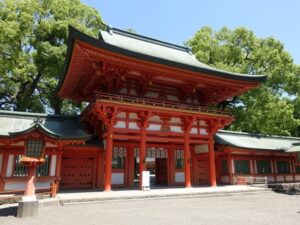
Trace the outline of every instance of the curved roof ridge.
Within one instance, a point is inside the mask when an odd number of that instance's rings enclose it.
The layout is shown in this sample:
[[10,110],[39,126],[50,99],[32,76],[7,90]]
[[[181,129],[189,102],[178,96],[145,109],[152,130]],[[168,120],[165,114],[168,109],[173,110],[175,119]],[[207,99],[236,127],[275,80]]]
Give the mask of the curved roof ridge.
[[[128,32],[117,28],[108,27],[104,30],[99,31],[99,40],[105,43],[113,46],[119,48],[136,53],[143,54],[152,57],[160,58],[162,60],[166,60],[175,62],[175,63],[184,65],[189,67],[193,70],[197,68],[199,69],[206,70],[205,72],[209,72],[222,73],[218,75],[225,74],[238,77],[261,78],[260,82],[264,81],[267,75],[259,75],[245,74],[233,72],[228,71],[216,68],[199,61],[188,47],[178,45],[148,37],[141,35]],[[174,59],[159,57],[163,54],[157,54],[157,51],[154,55],[147,51],[149,46],[144,45],[145,50],[137,47],[137,45],[131,45],[128,42],[133,39],[149,44],[153,44],[153,46],[167,47],[174,50],[178,50],[182,52],[187,53],[187,56],[180,55],[174,56]],[[70,34],[75,31],[79,32],[83,35],[88,36],[70,25]],[[173,54],[166,51],[166,53],[170,55],[174,55],[175,51]],[[121,38],[127,38],[127,43]]]
[[[218,79],[223,79],[236,82],[247,82],[249,85],[249,89],[259,85],[261,82],[265,81],[267,76],[263,75],[259,75],[241,74],[218,69],[198,61],[194,55],[187,48],[150,38],[117,29],[118,28],[109,28],[113,30],[109,33],[108,29],[100,31],[99,38],[92,37],[82,32],[71,26],[69,26],[69,35],[68,40],[67,55],[65,60],[64,69],[60,77],[56,92],[61,97],[67,97],[66,93],[62,92],[64,82],[68,74],[72,60],[74,48],[79,48],[77,43],[83,43],[95,49],[92,51],[100,50],[123,56],[128,57],[134,60],[141,60],[147,62],[161,65],[180,70],[180,72],[190,72],[197,76],[207,76]],[[68,95],[71,95],[71,92],[75,90],[70,88]],[[246,85],[245,83],[241,85]]]
[[54,138],[59,138],[62,136],[58,134],[53,132],[48,129],[42,124],[38,122],[39,123],[32,123],[34,124],[30,127],[24,130],[13,132],[9,132],[10,136],[18,136],[29,133],[35,130],[38,130],[42,132],[47,134],[52,137],[54,136]]
[[216,135],[221,134],[233,134],[239,136],[257,137],[262,138],[270,138],[281,139],[298,140],[300,141],[300,137],[287,136],[271,135],[267,135],[256,133],[252,133],[237,131],[223,130],[219,130],[216,134]]
[[49,118],[68,118],[66,119],[78,118],[81,116],[77,115],[65,115],[51,114],[43,113],[25,112],[16,111],[4,110],[0,110],[0,116],[3,115],[8,116],[12,115],[11,116],[30,117],[34,117]]
[[[191,49],[189,47],[183,46],[176,44],[164,41],[138,34],[130,32],[116,28],[108,26],[107,26],[106,30],[108,33],[115,34],[113,33],[117,34],[143,41],[151,43],[160,45],[165,47],[174,48],[174,49],[184,51],[188,53],[191,53]],[[101,33],[100,34],[101,36]]]

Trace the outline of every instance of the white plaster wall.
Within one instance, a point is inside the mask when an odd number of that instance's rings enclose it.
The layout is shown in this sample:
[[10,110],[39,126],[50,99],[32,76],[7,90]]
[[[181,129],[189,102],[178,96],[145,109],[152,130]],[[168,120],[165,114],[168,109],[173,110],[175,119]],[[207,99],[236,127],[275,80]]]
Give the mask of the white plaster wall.
[[13,146],[24,146],[24,142],[22,141],[23,142],[18,142],[11,145]]
[[181,123],[181,122],[180,118],[172,117],[170,121],[170,123]]
[[47,181],[37,182],[35,185],[36,188],[49,188],[52,181],[53,180],[51,180]]
[[138,125],[136,124],[138,123],[133,122],[129,122],[129,127],[128,125],[129,129],[139,129]]
[[6,174],[6,177],[11,177],[12,175],[13,169],[13,165],[14,155],[10,154],[8,158],[8,162]]
[[167,95],[167,99],[169,100],[178,101],[178,97],[173,95]]
[[125,112],[121,112],[119,113],[118,113],[116,117],[118,118],[122,118],[125,119],[126,117],[126,113]]
[[201,126],[205,126],[206,124],[207,123],[203,120],[201,120],[200,123]]
[[152,116],[149,120],[149,121],[154,122],[161,122],[161,120],[159,116]]
[[137,114],[135,113],[129,113],[129,118],[132,119],[138,119]]
[[119,185],[121,184],[122,186],[124,183],[124,173],[112,173],[112,184]]
[[25,188],[25,182],[23,181],[6,181],[5,184],[4,190],[24,190]]
[[123,87],[120,91],[120,93],[127,94],[127,88],[125,88]]
[[55,176],[56,169],[56,165],[57,157],[56,155],[52,155],[51,158],[50,172],[49,175],[51,176]]
[[274,182],[274,180],[275,180],[273,176],[269,176],[267,178],[269,183],[270,182]]
[[157,124],[150,124],[148,128],[147,129],[147,130],[154,131],[160,131],[161,129],[161,125]]
[[277,182],[283,182],[284,180],[284,176],[277,176]]
[[208,134],[206,130],[207,129],[201,128],[200,130],[200,134],[203,135],[207,135]]
[[130,94],[132,95],[136,95],[136,91],[134,89],[130,89]]
[[204,145],[195,145],[195,153],[203,153],[208,152],[208,145],[206,144],[202,144]]
[[192,128],[190,132],[190,134],[197,134],[197,128]]
[[126,123],[123,121],[118,121],[116,125],[113,126],[116,128],[126,128]]
[[287,176],[286,177],[286,181],[293,181],[293,176],[289,175]]
[[221,182],[224,183],[229,183],[229,176],[221,176]]
[[296,181],[300,181],[300,175],[296,175],[295,177]]
[[173,132],[179,133],[183,133],[183,132],[179,126],[170,126],[170,131]]
[[147,97],[151,97],[156,98],[158,97],[158,93],[156,92],[147,92],[145,96]]
[[181,183],[185,181],[185,177],[184,172],[175,172],[175,182],[177,183]]
[[[5,191],[14,190],[25,190],[25,181],[7,181],[6,180],[4,189]],[[38,182],[35,184],[35,188],[39,189],[40,188],[49,188],[52,181],[53,180],[51,180],[47,181]]]
[[57,147],[57,145],[50,143],[46,143],[46,147]]
[[3,154],[0,154],[0,174],[1,172],[3,159]]

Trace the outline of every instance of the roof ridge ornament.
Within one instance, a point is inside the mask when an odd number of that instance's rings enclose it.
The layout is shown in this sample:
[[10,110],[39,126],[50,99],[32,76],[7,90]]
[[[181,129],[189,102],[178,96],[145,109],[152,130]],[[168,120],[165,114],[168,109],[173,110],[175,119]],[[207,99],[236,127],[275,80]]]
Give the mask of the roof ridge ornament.
[[39,117],[37,117],[35,118],[34,119],[32,124],[35,125],[42,125],[44,121],[42,121],[44,120]]
[[109,25],[107,25],[107,31],[111,36],[113,33],[113,26]]

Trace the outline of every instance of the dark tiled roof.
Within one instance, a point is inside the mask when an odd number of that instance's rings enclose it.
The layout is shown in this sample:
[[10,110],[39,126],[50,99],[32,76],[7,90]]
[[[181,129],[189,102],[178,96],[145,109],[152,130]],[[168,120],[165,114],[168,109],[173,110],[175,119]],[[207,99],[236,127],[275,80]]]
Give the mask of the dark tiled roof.
[[119,48],[123,53],[126,49],[128,54],[132,53],[132,56],[139,58],[144,58],[150,61],[157,59],[156,62],[196,72],[223,77],[228,79],[241,80],[257,82],[261,82],[265,80],[266,76],[258,75],[250,75],[234,73],[222,70],[217,69],[207,65],[197,60],[193,54],[190,48],[169,43],[144,36],[132,33],[115,28],[106,27],[108,29],[104,31],[100,31],[100,35],[99,39],[106,44]]
[[59,82],[57,89],[58,92],[63,83],[68,70],[72,55],[74,45],[76,40],[81,41],[95,47],[126,56],[168,66],[194,72],[201,74],[205,74],[232,80],[237,80],[257,83],[265,81],[266,76],[262,75],[252,75],[240,74],[217,69],[200,62],[194,56],[189,48],[161,41],[151,38],[131,33],[114,28],[109,28],[104,31],[100,31],[99,38],[98,40],[83,33],[71,26],[69,28],[68,47],[64,70]]
[[[21,133],[30,131],[31,129],[38,128],[52,136],[63,139],[87,139],[91,136],[85,131],[81,125],[79,116],[70,116],[52,115],[36,113],[18,112],[8,111],[4,111],[0,110],[0,137],[7,137],[16,135]],[[36,127],[35,119],[40,121],[39,127]]]
[[224,146],[242,148],[246,149],[263,150],[269,150],[286,151],[290,149],[294,144],[300,142],[300,138],[296,137],[271,136],[265,136],[258,134],[239,132],[220,130],[222,131],[218,131],[214,138],[216,144],[222,145]]

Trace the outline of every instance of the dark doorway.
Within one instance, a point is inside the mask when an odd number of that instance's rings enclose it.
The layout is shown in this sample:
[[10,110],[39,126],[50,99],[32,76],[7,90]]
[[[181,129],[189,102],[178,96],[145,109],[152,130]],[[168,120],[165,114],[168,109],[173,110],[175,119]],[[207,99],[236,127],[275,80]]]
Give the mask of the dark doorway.
[[155,180],[157,185],[168,185],[168,168],[167,159],[156,158],[155,161]]

